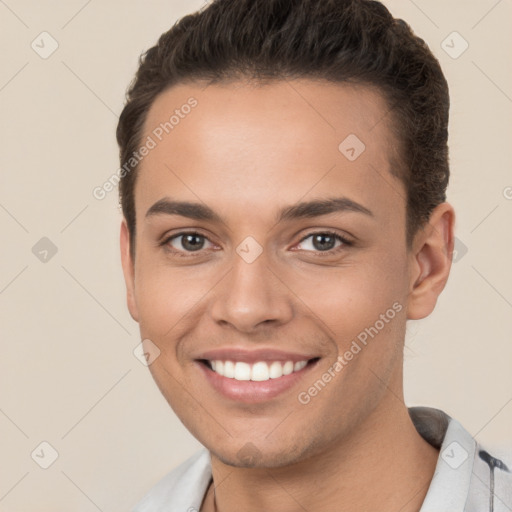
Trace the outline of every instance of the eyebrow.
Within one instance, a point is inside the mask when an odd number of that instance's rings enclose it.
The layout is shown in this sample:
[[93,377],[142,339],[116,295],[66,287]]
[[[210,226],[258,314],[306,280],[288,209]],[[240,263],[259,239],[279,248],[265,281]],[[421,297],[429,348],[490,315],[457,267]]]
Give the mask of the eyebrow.
[[[312,218],[333,213],[346,212],[357,212],[372,217],[374,216],[370,210],[362,205],[346,197],[339,197],[303,202],[283,208],[278,214],[277,222],[295,220],[305,218]],[[178,201],[165,197],[153,204],[146,213],[146,218],[158,215],[177,215],[197,220],[206,220],[220,223],[224,223],[223,219],[209,207],[203,204],[185,201]]]

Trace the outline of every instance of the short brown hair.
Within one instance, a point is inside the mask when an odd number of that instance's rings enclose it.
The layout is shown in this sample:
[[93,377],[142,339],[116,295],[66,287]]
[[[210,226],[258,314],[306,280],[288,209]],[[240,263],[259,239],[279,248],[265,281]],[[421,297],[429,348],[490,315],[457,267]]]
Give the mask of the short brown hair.
[[[427,222],[433,209],[445,199],[449,176],[448,147],[449,91],[439,63],[423,40],[416,36],[403,20],[394,18],[381,2],[369,0],[215,0],[205,8],[182,18],[140,57],[138,70],[127,92],[127,100],[116,128],[122,166],[141,145],[143,126],[149,110],[158,95],[175,84],[205,80],[207,84],[237,79],[270,80],[308,78],[376,86],[388,103],[393,129],[399,148],[396,168],[392,165],[392,172],[403,181],[407,192],[407,240],[409,244],[417,230]],[[135,214],[134,193],[137,171],[137,166],[121,178],[119,188],[121,207],[129,229],[132,250],[135,242]]]

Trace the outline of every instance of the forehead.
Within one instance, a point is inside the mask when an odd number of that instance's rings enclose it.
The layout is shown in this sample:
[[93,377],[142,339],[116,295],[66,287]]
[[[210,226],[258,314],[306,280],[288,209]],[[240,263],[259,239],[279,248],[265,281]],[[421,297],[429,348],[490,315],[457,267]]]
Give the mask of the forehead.
[[391,153],[396,144],[389,128],[388,104],[376,88],[307,80],[282,81],[264,84],[234,82],[206,86],[198,83],[176,85],[156,98],[146,118],[142,141],[153,140],[154,146],[140,164],[136,190],[136,207],[146,209],[165,195],[195,201],[200,200],[223,212],[265,205],[267,209],[293,203],[308,195],[315,198],[336,194],[349,196],[363,204],[373,204],[384,210],[395,205],[404,195],[401,184],[390,172]]

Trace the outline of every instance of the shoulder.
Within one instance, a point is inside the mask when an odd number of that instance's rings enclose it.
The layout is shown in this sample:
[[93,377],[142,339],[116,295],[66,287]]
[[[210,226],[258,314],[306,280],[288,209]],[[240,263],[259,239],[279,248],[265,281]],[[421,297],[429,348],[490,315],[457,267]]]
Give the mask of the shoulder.
[[131,512],[177,512],[198,511],[211,478],[211,465],[209,452],[204,448],[185,461],[162,478],[142,499]]
[[426,441],[439,450],[439,459],[421,511],[450,512],[454,510],[463,510],[467,512],[482,512],[490,509],[496,512],[512,512],[512,452],[506,447],[479,443],[458,421],[441,410],[428,407],[413,407],[408,409],[412,420],[418,432]]

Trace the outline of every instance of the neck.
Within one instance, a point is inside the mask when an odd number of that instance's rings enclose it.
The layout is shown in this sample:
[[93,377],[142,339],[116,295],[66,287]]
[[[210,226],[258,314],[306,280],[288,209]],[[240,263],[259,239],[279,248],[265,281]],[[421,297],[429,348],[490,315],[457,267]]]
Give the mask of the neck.
[[388,393],[389,398],[385,400],[355,429],[351,436],[330,446],[321,453],[293,465],[279,468],[234,468],[223,463],[212,454],[212,466],[213,484],[204,501],[202,512],[227,512],[273,510],[279,512],[295,512],[300,509],[316,512],[327,510],[350,511],[382,511],[418,512],[427,492],[437,463],[438,451],[424,440],[417,432],[410,418],[405,404],[392,393]]

